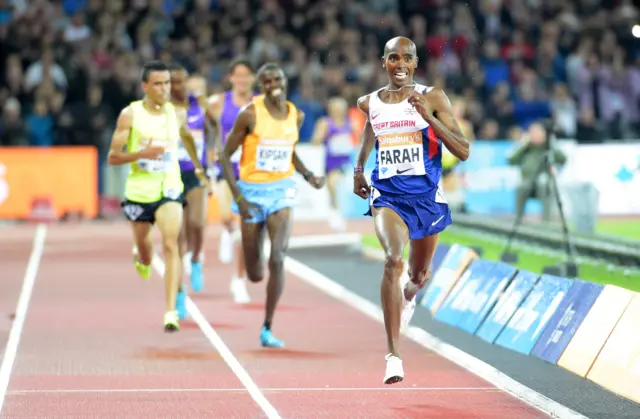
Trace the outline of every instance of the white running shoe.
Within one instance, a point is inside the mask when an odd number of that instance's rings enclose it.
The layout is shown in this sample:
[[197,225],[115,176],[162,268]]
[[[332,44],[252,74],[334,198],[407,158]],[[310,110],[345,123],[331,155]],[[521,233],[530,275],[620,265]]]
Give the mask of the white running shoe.
[[235,229],[231,234],[232,245],[233,244],[234,244],[242,239],[242,235],[240,229]]
[[388,385],[397,383],[403,380],[404,376],[403,364],[401,359],[389,353],[385,357],[386,363],[387,361],[385,375],[383,383]]
[[246,280],[243,278],[234,277],[230,283],[230,291],[233,297],[236,304],[245,304],[250,302],[251,300],[250,296],[248,292],[246,284]]
[[417,296],[414,296],[411,301],[406,300],[404,296],[404,289],[410,280],[410,278],[407,270],[404,270],[401,276],[399,281],[401,289],[402,307],[401,318],[400,333],[404,332],[407,328],[414,314],[416,306],[416,302]]
[[332,209],[329,214],[329,225],[331,229],[337,232],[345,232],[347,229],[347,224],[345,219],[341,213],[338,210]]
[[186,252],[183,256],[182,262],[183,264],[183,269],[186,276],[190,276],[191,274],[192,254],[192,252]]
[[225,228],[223,228],[221,234],[220,238],[219,253],[218,252],[219,260],[224,264],[228,264],[232,262],[233,258],[233,243],[231,235]]

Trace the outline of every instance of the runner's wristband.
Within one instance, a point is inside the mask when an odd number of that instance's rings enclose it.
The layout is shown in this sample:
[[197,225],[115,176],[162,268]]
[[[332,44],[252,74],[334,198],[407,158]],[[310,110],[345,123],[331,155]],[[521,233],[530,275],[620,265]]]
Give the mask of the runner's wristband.
[[355,165],[357,166],[354,166],[354,175],[358,173],[363,173],[363,167],[359,165]]
[[233,200],[237,201],[235,202],[238,203],[243,199],[245,198],[241,195],[240,195]]

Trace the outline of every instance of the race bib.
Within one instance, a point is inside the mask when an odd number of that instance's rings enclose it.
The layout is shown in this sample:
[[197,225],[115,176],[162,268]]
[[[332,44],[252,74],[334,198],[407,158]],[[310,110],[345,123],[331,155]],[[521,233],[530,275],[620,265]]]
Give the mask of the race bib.
[[169,168],[173,160],[173,156],[171,152],[167,151],[161,156],[157,159],[142,159],[138,160],[137,164],[139,169],[146,172],[153,173],[166,172]]
[[258,145],[256,149],[256,168],[268,172],[286,172],[291,168],[292,150],[292,146],[274,146]]
[[439,184],[437,189],[435,198],[435,202],[438,203],[449,204],[444,196],[443,190],[441,184]]
[[163,195],[164,197],[173,200],[177,200],[180,196],[181,192],[178,188],[166,187],[164,188]]
[[379,170],[378,179],[387,179],[398,175],[411,176],[426,174],[424,162],[423,149],[423,139],[422,132],[414,132],[410,133],[381,135],[378,139],[378,166]]
[[350,134],[338,134],[331,137],[328,142],[328,148],[329,154],[338,155],[350,155],[353,149],[351,138]]
[[369,205],[371,206],[377,198],[381,196],[380,192],[375,188],[371,187],[370,197],[369,198],[370,202]]
[[[205,143],[204,132],[199,130],[192,130],[191,132],[196,144],[197,155],[199,158],[203,156],[205,148]],[[191,161],[189,154],[181,139],[178,144],[178,159],[181,161]]]

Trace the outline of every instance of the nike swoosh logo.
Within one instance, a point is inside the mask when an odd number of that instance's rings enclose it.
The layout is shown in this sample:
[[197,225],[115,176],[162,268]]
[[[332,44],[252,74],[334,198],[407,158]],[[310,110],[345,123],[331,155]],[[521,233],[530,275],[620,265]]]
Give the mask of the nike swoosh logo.
[[444,217],[444,215],[442,216],[431,224],[433,226],[434,226],[441,221]]
[[411,170],[413,169],[411,168],[403,170],[401,170],[397,169],[397,174],[402,174]]

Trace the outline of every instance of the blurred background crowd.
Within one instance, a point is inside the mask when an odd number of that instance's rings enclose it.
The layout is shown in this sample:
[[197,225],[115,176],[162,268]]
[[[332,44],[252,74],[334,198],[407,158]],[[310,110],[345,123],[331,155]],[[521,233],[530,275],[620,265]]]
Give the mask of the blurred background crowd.
[[290,81],[290,97],[307,115],[300,142],[310,141],[316,120],[325,114],[327,98],[340,95],[353,106],[359,96],[383,86],[387,79],[379,61],[384,43],[393,36],[407,35],[417,43],[419,59],[417,81],[442,87],[452,99],[459,117],[477,139],[516,139],[531,122],[554,115],[559,136],[583,142],[634,139],[640,135],[640,47],[631,29],[640,17],[633,0],[468,0],[127,0],[0,0],[0,146],[96,145],[104,156],[118,111],[140,96],[140,69],[143,62],[154,58],[178,62],[207,79],[210,94],[224,89],[228,61],[244,54],[257,66],[271,60],[282,62]]

